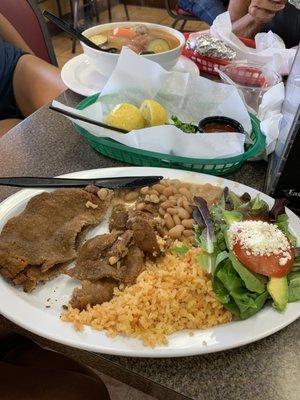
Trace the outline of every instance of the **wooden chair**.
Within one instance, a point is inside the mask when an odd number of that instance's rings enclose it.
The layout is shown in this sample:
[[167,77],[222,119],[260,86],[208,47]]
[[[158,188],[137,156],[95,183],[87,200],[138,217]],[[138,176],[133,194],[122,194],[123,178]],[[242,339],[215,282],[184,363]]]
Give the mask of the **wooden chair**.
[[174,19],[174,23],[173,21],[172,26],[175,29],[177,24],[181,21],[183,21],[179,30],[182,31],[184,30],[185,26],[188,21],[199,21],[199,19],[189,12],[185,10],[182,9],[176,5],[174,11],[172,8],[169,0],[164,0],[166,10],[170,16]]
[[[62,12],[60,0],[56,0],[56,3],[58,14],[59,17],[62,18]],[[45,2],[48,0],[37,0],[38,4],[40,4]]]
[[40,11],[36,0],[20,0],[16,1],[8,0],[0,0],[0,11],[5,17],[15,28],[23,38],[27,44],[29,46],[36,56],[52,64],[57,66],[57,62],[56,58],[50,37],[45,21]]

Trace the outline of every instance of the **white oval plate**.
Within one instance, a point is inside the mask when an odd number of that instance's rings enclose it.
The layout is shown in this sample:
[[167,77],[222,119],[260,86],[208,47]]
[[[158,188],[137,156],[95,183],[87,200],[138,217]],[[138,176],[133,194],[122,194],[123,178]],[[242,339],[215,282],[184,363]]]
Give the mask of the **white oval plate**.
[[[61,73],[61,77],[65,85],[74,92],[84,96],[91,96],[101,91],[107,82],[107,78],[97,71],[89,61],[85,54],[81,54],[69,60],[62,68]],[[186,72],[199,75],[199,70],[196,64],[188,58],[184,56],[180,56],[179,60],[173,69],[173,71]]]
[[[267,306],[256,315],[245,321],[236,321],[220,326],[205,330],[195,330],[193,336],[190,336],[190,331],[182,331],[169,336],[169,345],[152,348],[143,346],[141,341],[122,336],[110,338],[100,331],[94,331],[87,327],[81,332],[76,331],[71,324],[63,322],[59,318],[62,304],[67,304],[74,286],[73,280],[65,276],[61,276],[39,287],[30,294],[26,294],[20,289],[13,287],[1,277],[0,282],[0,311],[4,316],[27,330],[51,340],[78,348],[100,353],[139,357],[172,357],[187,356],[220,351],[244,345],[268,336],[290,324],[300,316],[300,302],[290,303],[284,313],[277,312],[271,306]],[[90,178],[125,176],[160,175],[171,178],[176,178],[195,183],[209,183],[227,187],[239,194],[248,191],[252,196],[257,195],[257,191],[241,184],[221,178],[192,172],[159,168],[133,167],[123,167],[83,171],[65,175],[65,177]],[[0,204],[0,231],[8,219],[20,213],[24,208],[29,199],[43,190],[26,189],[14,194]],[[293,232],[300,238],[300,229],[299,218],[289,210],[287,210]],[[272,206],[273,202],[271,198],[261,192],[260,196]],[[102,227],[94,230],[93,235],[103,232],[105,228],[102,223]]]

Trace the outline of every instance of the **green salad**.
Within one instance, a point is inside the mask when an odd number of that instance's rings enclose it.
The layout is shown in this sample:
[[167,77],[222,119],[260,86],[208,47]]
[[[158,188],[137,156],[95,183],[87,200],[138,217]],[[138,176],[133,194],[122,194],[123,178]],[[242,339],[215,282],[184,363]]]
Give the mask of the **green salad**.
[[196,241],[203,250],[196,261],[212,275],[213,287],[216,296],[221,303],[236,316],[242,319],[247,319],[261,310],[268,301],[272,301],[276,310],[283,311],[288,303],[300,300],[300,253],[296,246],[296,239],[289,229],[288,217],[285,211],[286,199],[276,199],[272,208],[257,195],[254,199],[247,193],[239,196],[225,188],[218,204],[213,206],[209,209],[205,200],[200,197],[194,197],[195,207],[193,213],[193,217],[196,222],[195,229]]

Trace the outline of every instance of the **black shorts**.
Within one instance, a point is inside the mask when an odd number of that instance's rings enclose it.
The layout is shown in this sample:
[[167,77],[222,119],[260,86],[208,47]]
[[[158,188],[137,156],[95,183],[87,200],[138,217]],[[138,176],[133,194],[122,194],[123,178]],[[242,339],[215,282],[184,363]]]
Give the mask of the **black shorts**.
[[23,118],[23,117],[16,103],[16,102],[13,90],[13,76],[16,65],[21,56],[25,54],[22,50],[16,48],[0,39],[0,120],[6,119],[17,118]]

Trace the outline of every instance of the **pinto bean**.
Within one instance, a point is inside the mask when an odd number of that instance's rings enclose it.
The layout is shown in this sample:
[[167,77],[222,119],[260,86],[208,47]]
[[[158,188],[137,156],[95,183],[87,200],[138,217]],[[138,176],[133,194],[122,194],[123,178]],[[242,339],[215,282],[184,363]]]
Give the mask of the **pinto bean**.
[[182,225],[186,228],[193,228],[193,226],[195,223],[194,219],[183,219],[182,221]]
[[162,207],[159,207],[159,214],[162,216],[164,216],[166,212]]
[[157,194],[150,194],[150,202],[155,203],[153,204],[158,204],[160,202],[159,198]]
[[181,225],[181,220],[177,214],[176,214],[172,216],[173,220],[175,224],[176,225]]
[[170,207],[172,207],[173,204],[172,203],[170,200],[168,200],[166,201],[162,203],[161,202],[161,207],[164,209],[166,209]]
[[189,202],[187,201],[183,201],[183,207],[191,216],[192,211],[192,207],[191,207]]
[[164,186],[165,187],[169,186],[169,180],[167,179],[162,179],[164,180],[160,181],[160,184]]
[[134,191],[131,191],[125,195],[124,198],[125,201],[130,202],[137,200],[137,199],[139,196],[138,192]]
[[166,187],[163,192],[163,193],[167,198],[173,194],[173,190],[171,186]]
[[155,184],[151,187],[159,193],[159,194],[163,194],[164,189],[165,189],[164,185],[160,184]]
[[177,199],[177,206],[182,207],[183,205],[183,198],[181,197]]
[[173,220],[170,214],[166,213],[164,216],[164,218],[166,225],[168,229],[172,229],[175,225]]
[[175,208],[169,207],[171,208],[167,208],[167,212],[171,215],[177,214],[178,213],[177,208]]
[[188,198],[186,199],[190,199],[191,197],[191,193],[187,188],[181,187],[180,189],[179,187],[179,192],[185,196]]
[[146,187],[142,187],[140,190],[140,193],[144,195],[147,194],[148,194],[149,188],[148,186],[144,186]]
[[179,239],[181,235],[184,230],[184,227],[181,225],[176,225],[176,226],[169,230],[169,236],[173,239]]
[[192,230],[188,229],[184,229],[186,230],[183,230],[182,234],[186,237],[190,237],[194,235],[192,234],[194,234]]
[[151,188],[150,188],[148,192],[148,194],[151,194],[149,195],[154,194],[158,196],[159,194],[159,192]]
[[189,219],[190,215],[188,212],[188,211],[181,207],[177,207],[177,213],[181,219]]

